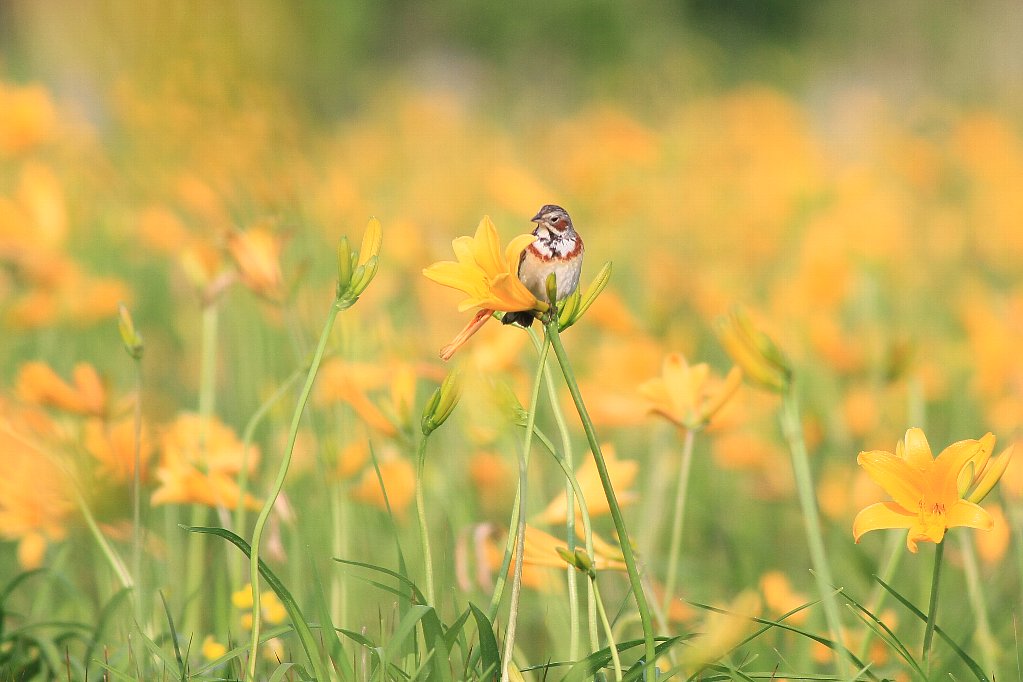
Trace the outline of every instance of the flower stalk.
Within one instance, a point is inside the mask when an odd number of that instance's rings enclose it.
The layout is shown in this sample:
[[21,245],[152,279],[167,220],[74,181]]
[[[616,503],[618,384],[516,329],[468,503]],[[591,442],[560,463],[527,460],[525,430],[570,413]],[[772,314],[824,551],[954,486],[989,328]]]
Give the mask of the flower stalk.
[[644,637],[644,666],[652,670],[656,655],[651,614],[642,585],[640,575],[628,532],[610,478],[595,430],[586,408],[567,354],[560,338],[558,319],[554,318],[546,321],[547,336],[552,346],[582,423],[597,469],[616,531],[619,537],[632,591],[639,611]]
[[[519,488],[517,496],[519,501],[515,523],[515,548],[513,552],[516,557],[512,582],[508,623],[506,630],[505,647],[502,663],[502,682],[509,682],[511,662],[515,639],[525,551],[525,538],[526,520],[525,513],[529,454],[531,449],[541,382],[550,346],[550,336],[549,331],[542,346],[530,398],[530,405],[526,422],[526,430],[522,454],[519,460]],[[502,573],[507,569],[502,566]]]
[[931,646],[936,622],[938,603],[938,593],[940,581],[944,548],[944,540],[935,544],[934,563],[932,571],[931,588],[922,648],[922,655],[925,669],[929,674]]
[[[335,298],[330,308],[292,417],[288,442],[276,478],[257,518],[252,536],[249,569],[249,575],[252,593],[252,624],[248,667],[246,679],[255,680],[260,630],[260,610],[259,569],[260,547],[263,533],[273,507],[282,490],[291,462],[301,420],[337,316],[342,311],[352,306],[370,283],[376,273],[381,240],[379,220],[371,219],[366,227],[361,250],[357,253],[350,252],[346,238],[342,238],[338,250],[338,279]],[[312,659],[316,679],[329,680],[326,668],[318,657]]]

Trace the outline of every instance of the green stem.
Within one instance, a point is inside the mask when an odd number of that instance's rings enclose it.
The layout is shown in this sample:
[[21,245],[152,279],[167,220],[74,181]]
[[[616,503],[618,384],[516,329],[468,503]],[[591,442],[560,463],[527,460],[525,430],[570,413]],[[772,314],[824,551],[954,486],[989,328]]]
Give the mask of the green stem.
[[[341,299],[336,299],[331,306],[292,418],[288,444],[280,465],[276,478],[268,496],[258,516],[252,535],[250,558],[250,578],[252,593],[252,628],[250,642],[248,673],[246,679],[255,680],[260,624],[259,559],[261,538],[273,506],[283,487],[290,465],[301,419],[337,315],[345,307]],[[329,679],[325,668],[318,656],[312,659],[316,679],[325,680]]]
[[522,455],[519,459],[519,501],[515,532],[517,551],[510,600],[508,624],[506,630],[504,655],[502,662],[502,682],[509,682],[509,670],[512,660],[516,630],[519,601],[521,590],[521,579],[524,561],[524,548],[526,521],[525,516],[528,464],[536,418],[541,381],[547,358],[549,347],[549,337],[544,342],[540,355],[530,398],[530,404],[526,424],[526,433],[524,441]]
[[[794,476],[802,512],[810,556],[831,639],[838,645],[842,645],[841,623],[833,587],[833,583],[824,545],[815,491],[803,435],[798,403],[794,391],[790,389],[783,397],[781,416],[782,426],[791,453]],[[838,677],[844,680],[847,676],[847,664],[843,655],[836,653],[835,660]]]
[[604,607],[599,591],[595,574],[590,573],[590,580],[591,588],[596,597],[597,609],[607,638],[615,672],[615,679],[619,682],[623,679],[623,675],[620,658],[613,632]]
[[[573,553],[576,547],[575,526],[576,486],[572,446],[570,434],[558,397],[549,364],[544,362],[544,381],[554,418],[560,434],[563,461],[559,461],[566,474],[566,541],[568,552]],[[569,655],[570,660],[577,660],[578,656],[579,638],[578,570],[566,566],[570,622]],[[590,625],[591,643],[592,648],[596,648],[597,614],[591,590],[587,600]],[[585,523],[586,547],[588,555],[593,557],[592,532]],[[534,330],[530,327],[529,334],[538,353],[541,349],[541,342]],[[581,506],[585,506],[580,493]]]
[[[233,522],[235,531],[239,536],[244,536],[247,519],[247,510],[244,501],[249,491],[249,458],[256,429],[275,404],[302,377],[303,369],[299,369],[292,373],[276,391],[260,405],[250,418],[245,426],[242,439],[243,451],[241,469],[239,476],[239,503],[235,510]],[[237,577],[240,584],[244,570],[243,568]]]
[[76,488],[74,492],[77,502],[87,526],[104,556],[117,576],[123,588],[132,588],[136,585],[123,562],[107,541],[100,530],[84,498]]
[[419,443],[417,458],[417,472],[415,486],[415,498],[425,570],[428,604],[436,607],[436,599],[433,566],[424,501],[423,488],[423,477],[425,465],[425,458],[428,436],[424,435]]
[[134,421],[134,448],[132,492],[132,515],[133,521],[132,544],[132,572],[136,584],[135,599],[135,616],[140,628],[147,629],[148,615],[143,607],[144,595],[142,573],[142,562],[143,528],[141,518],[141,452],[142,422],[141,401],[142,379],[141,361],[137,356],[134,360],[135,390]]
[[640,614],[644,636],[645,667],[655,671],[654,665],[656,654],[651,615],[644,592],[631,542],[600,447],[596,433],[584,403],[568,357],[560,338],[558,320],[554,318],[546,324],[547,335],[554,350],[574,402],[585,432],[604,492],[623,553],[633,594]]
[[669,555],[669,560],[665,585],[663,607],[664,613],[670,613],[670,607],[674,599],[681,545],[681,538],[684,521],[684,516],[695,435],[693,429],[685,429],[685,434],[678,478],[678,485],[675,500]]
[[[590,516],[584,496],[573,471],[568,465],[565,459],[559,456],[553,444],[540,429],[536,427],[534,431],[536,436],[550,453],[561,468],[579,503],[580,514],[583,526],[584,545],[588,556],[594,557],[593,536]],[[589,634],[591,650],[597,650],[599,646],[598,623],[596,600],[593,590],[589,589],[587,593],[589,624]]]
[[944,541],[936,543],[935,549],[931,585],[931,589],[928,608],[928,614],[922,649],[922,655],[926,670],[929,674],[931,644],[936,623],[939,587],[944,547]]

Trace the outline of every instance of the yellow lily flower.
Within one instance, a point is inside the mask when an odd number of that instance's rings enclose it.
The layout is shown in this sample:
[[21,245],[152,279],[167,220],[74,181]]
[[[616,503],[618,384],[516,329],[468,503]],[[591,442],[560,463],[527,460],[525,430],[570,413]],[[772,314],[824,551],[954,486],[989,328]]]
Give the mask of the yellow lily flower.
[[697,430],[705,426],[715,414],[737,390],[742,380],[742,372],[737,366],[732,368],[721,385],[714,386],[710,376],[709,367],[705,362],[689,366],[684,356],[678,353],[670,353],[664,358],[662,376],[648,380],[639,386],[639,393],[651,403],[651,411],[661,415],[676,425],[691,430]]
[[489,216],[484,216],[478,226],[474,237],[463,236],[455,239],[451,244],[458,262],[446,261],[434,263],[422,271],[425,276],[439,284],[465,292],[467,298],[458,305],[460,313],[475,307],[510,312],[545,308],[518,278],[517,272],[520,255],[535,238],[530,234],[522,234],[512,239],[502,254],[497,230]]
[[912,427],[897,445],[895,454],[883,451],[861,452],[856,459],[871,478],[892,497],[893,501],[873,504],[860,511],[853,522],[853,535],[857,543],[863,534],[872,530],[895,528],[908,528],[907,544],[909,551],[916,553],[918,541],[941,542],[947,529],[960,526],[989,530],[993,524],[991,516],[976,504],[961,497],[958,482],[962,471],[992,446],[992,441],[965,440],[949,445],[935,459],[922,429]]

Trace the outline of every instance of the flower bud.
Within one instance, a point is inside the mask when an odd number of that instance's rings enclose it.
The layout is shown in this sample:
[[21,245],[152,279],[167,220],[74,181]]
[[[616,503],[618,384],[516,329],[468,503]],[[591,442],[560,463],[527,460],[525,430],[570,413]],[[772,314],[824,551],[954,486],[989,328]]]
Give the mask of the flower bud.
[[143,355],[144,347],[143,339],[135,327],[133,320],[129,311],[123,303],[118,303],[118,309],[119,319],[118,324],[120,336],[127,352],[136,360],[140,359]]
[[573,294],[566,298],[562,308],[559,312],[559,327],[562,332],[579,321],[606,287],[610,279],[612,271],[612,264],[610,260],[602,266],[600,271],[582,294],[578,288]]
[[424,410],[421,422],[421,426],[424,436],[428,436],[446,421],[456,406],[461,394],[461,374],[456,370],[447,375],[440,386],[433,393]]
[[378,219],[372,218],[368,221],[359,253],[353,253],[347,238],[343,236],[339,242],[337,260],[338,276],[336,296],[338,302],[346,307],[352,305],[367,288],[376,274],[379,262],[379,253],[382,242],[381,224]]
[[717,333],[725,349],[735,362],[754,383],[767,390],[779,393],[787,392],[792,382],[792,371],[790,363],[771,338],[754,326],[743,308],[735,307],[729,315],[718,319],[716,325]]

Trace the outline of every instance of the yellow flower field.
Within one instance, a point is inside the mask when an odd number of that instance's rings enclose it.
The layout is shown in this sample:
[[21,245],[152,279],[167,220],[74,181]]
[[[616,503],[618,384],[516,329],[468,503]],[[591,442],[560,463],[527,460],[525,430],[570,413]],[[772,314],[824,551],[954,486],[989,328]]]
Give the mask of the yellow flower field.
[[[1020,655],[1015,626],[1023,607],[1023,460],[1012,455],[1023,432],[1023,138],[1019,95],[961,53],[1020,16],[950,17],[940,33],[905,47],[896,28],[928,14],[911,2],[888,34],[857,9],[766,6],[765,16],[697,1],[634,11],[569,1],[564,8],[333,3],[106,3],[74,8],[15,0],[0,12],[0,680],[822,679],[852,680],[1011,679]],[[538,219],[546,205],[564,206],[586,247],[578,290],[551,305],[520,280],[520,261],[537,237],[557,246],[561,228]],[[884,67],[856,72],[865,30],[888,56],[916,49],[914,88]],[[932,51],[949,55],[948,81],[936,77]],[[532,324],[500,324],[510,312]]]

